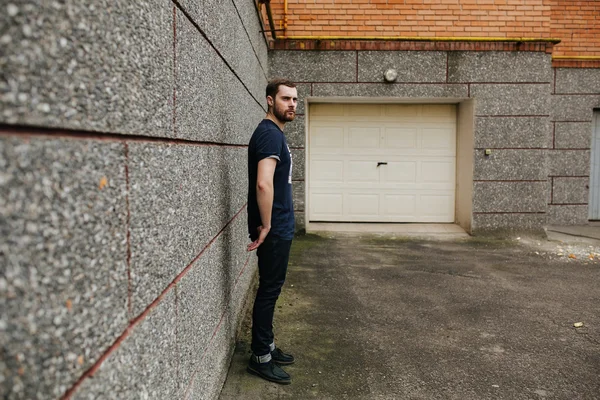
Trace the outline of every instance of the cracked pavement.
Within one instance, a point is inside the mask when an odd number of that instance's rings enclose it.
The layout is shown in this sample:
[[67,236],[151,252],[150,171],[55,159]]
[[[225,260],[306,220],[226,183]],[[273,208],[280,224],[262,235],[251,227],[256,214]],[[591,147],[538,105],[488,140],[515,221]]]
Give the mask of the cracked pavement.
[[[473,238],[457,240],[429,240],[343,235],[331,237],[308,235],[295,239],[286,283],[276,309],[275,330],[277,345],[296,356],[298,362],[285,368],[292,376],[292,385],[280,386],[245,373],[245,368],[249,355],[249,314],[245,319],[221,399],[507,399],[600,399],[600,261],[583,259],[565,261],[547,258],[536,247],[509,240]],[[575,322],[584,322],[583,328],[574,328]]]

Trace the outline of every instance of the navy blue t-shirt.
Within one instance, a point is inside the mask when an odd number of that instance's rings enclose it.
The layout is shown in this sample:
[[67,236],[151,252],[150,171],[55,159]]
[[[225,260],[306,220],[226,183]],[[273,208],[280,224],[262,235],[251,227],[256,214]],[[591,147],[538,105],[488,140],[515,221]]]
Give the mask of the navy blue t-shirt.
[[248,206],[248,227],[250,239],[254,242],[258,237],[258,227],[262,225],[256,194],[258,162],[266,158],[276,158],[277,163],[273,178],[274,194],[271,221],[271,229],[269,234],[285,240],[293,239],[295,222],[294,217],[292,194],[292,158],[284,134],[274,122],[265,118],[258,126],[251,137],[248,149],[248,169],[249,173]]

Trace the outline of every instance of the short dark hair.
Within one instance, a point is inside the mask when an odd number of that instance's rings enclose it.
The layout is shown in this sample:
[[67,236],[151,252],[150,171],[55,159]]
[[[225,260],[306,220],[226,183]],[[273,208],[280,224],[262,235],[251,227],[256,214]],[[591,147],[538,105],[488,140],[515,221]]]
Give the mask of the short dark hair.
[[279,86],[283,85],[291,88],[295,88],[296,84],[286,79],[280,78],[276,78],[268,82],[268,84],[266,88],[266,97],[270,96],[274,99],[279,90]]

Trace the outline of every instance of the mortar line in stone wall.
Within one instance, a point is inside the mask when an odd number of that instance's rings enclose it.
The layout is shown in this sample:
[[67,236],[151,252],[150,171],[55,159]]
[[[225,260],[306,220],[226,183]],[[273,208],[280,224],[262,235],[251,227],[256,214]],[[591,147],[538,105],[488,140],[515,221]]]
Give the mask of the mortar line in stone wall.
[[268,81],[268,76],[263,66],[257,53],[253,43],[247,30],[240,13],[234,0],[231,0],[243,28],[247,36],[250,43],[250,45],[254,53],[259,65],[260,66],[264,76]]
[[569,93],[553,93],[553,95],[557,96],[561,96],[565,95],[565,96],[569,95],[574,96],[599,96],[600,94],[600,93],[576,93],[578,92],[573,93],[567,92]]
[[589,178],[589,175],[549,175],[550,178]]
[[180,373],[179,340],[178,324],[179,318],[179,295],[178,284],[174,284],[174,297],[175,319],[175,325],[174,329],[175,335],[175,350],[177,355],[176,360],[176,376],[177,388],[179,391]]
[[125,142],[140,143],[153,143],[198,146],[232,147],[241,148],[247,148],[247,144],[234,144],[205,141],[197,141],[179,138],[170,138],[123,134],[94,131],[79,131],[66,128],[48,128],[33,126],[19,126],[0,124],[0,136],[12,136],[35,137],[50,139],[96,140],[101,141]]
[[246,84],[239,76],[236,72],[230,65],[225,58],[200,27],[193,19],[185,9],[181,6],[177,0],[172,0],[175,5],[184,15],[188,20],[196,29],[213,49],[225,64],[230,71],[235,76],[245,89],[248,93],[262,109],[266,112],[262,103],[255,98],[253,94],[246,85]]
[[[198,367],[193,372],[183,397],[185,399],[187,399],[190,390],[193,384],[195,376],[200,368],[200,365],[206,356],[211,345],[213,341],[220,329],[224,318],[227,313],[227,308],[223,312],[219,321],[219,322],[213,331],[211,338],[207,344],[204,349],[201,357],[198,363]],[[240,278],[245,271],[250,259],[251,255],[248,256],[244,265],[237,277],[232,289],[233,291],[236,288]]]
[[549,115],[475,115],[475,117],[490,118],[548,118],[551,116]]
[[510,179],[504,180],[500,179],[497,179],[493,180],[473,180],[473,182],[530,182],[528,183],[537,182],[546,182],[549,180],[545,179],[541,180],[521,179],[523,180],[515,179]]
[[546,214],[545,210],[544,212],[539,211],[541,212],[473,212],[473,214],[482,215],[495,215],[514,214]]
[[555,120],[551,122],[568,123],[592,123],[592,120]]
[[477,147],[479,148],[474,148],[474,150],[487,150],[485,149],[494,150],[552,150],[552,148],[546,147],[489,147],[481,148]]
[[548,118],[551,116],[549,115],[475,115],[475,117],[496,118]]
[[128,321],[131,322],[133,305],[132,304],[132,293],[131,270],[131,235],[130,220],[131,220],[129,195],[130,195],[129,163],[129,147],[127,141],[124,144],[125,169],[126,187],[126,197],[125,195],[127,212],[126,217],[126,244],[127,282],[127,292],[128,296],[127,299]]
[[202,249],[198,255],[188,264],[144,310],[144,311],[132,320],[123,332],[89,369],[84,372],[81,376],[61,398],[63,400],[68,400],[82,384],[84,380],[94,375],[103,363],[113,352],[117,350],[122,342],[130,335],[134,328],[144,320],[147,316],[191,269],[194,265],[206,251],[219,237],[232,222],[238,218],[245,209],[248,204],[244,204],[241,208],[223,227]]
[[548,150],[555,152],[558,151],[572,150],[575,151],[587,151],[592,149],[590,148],[549,148]]
[[177,137],[176,119],[177,99],[176,94],[177,96],[177,56],[176,58],[177,50],[177,12],[177,8],[174,4],[173,9],[173,64],[172,62],[173,70],[172,72],[173,76],[173,95],[172,102],[173,100],[172,109],[172,113],[173,135]]

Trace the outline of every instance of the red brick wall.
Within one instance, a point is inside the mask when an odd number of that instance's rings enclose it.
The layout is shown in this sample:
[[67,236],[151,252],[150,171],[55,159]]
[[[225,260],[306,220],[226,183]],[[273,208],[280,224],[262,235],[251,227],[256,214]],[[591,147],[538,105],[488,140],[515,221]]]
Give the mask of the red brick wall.
[[578,56],[582,55],[595,56],[600,56],[600,1],[596,0],[576,1],[552,0],[545,0],[551,7],[551,36],[563,40],[560,44],[555,47],[553,54],[560,56]]
[[[558,38],[563,41],[555,49],[556,55],[600,55],[600,0],[574,1],[552,0],[288,0],[287,11],[287,30],[277,32],[278,37],[295,36],[394,36],[431,37],[509,37]],[[284,29],[284,0],[272,0],[271,4],[275,28]]]

